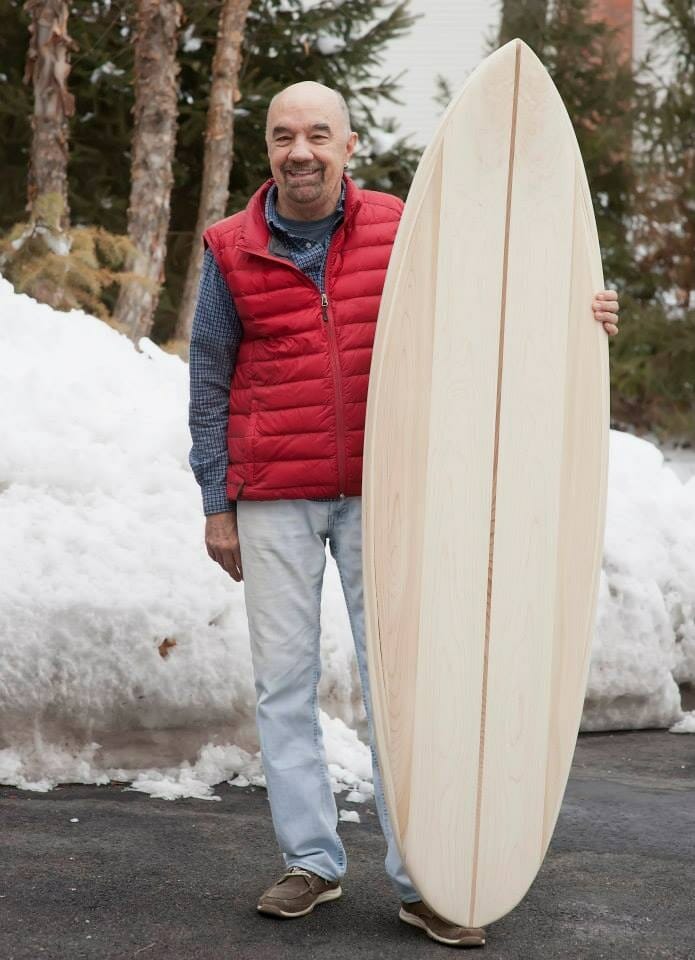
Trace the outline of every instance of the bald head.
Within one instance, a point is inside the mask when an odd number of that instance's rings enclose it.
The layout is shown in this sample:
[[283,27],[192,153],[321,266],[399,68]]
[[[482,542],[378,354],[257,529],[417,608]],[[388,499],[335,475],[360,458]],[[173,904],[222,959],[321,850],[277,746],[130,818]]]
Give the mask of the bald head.
[[278,212],[292,219],[317,220],[329,215],[335,208],[339,198],[344,170],[356,147],[357,134],[351,131],[347,104],[340,93],[322,84],[312,81],[303,81],[292,85],[279,92],[269,104],[266,125],[266,140],[271,170],[278,189]]
[[349,109],[343,95],[338,91],[315,81],[301,81],[285,88],[274,96],[271,100],[268,107],[266,125],[266,140],[271,129],[271,124],[275,115],[284,108],[290,108],[298,106],[303,109],[312,106],[317,109],[323,109],[341,119],[346,140],[351,132],[351,123]]

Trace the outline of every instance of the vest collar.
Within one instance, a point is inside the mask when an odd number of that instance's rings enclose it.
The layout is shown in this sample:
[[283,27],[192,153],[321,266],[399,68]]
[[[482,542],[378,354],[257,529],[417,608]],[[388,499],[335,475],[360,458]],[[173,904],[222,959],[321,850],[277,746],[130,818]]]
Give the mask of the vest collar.
[[[269,190],[275,181],[270,177],[251,197],[246,208],[246,215],[244,219],[241,238],[241,245],[250,250],[266,251],[269,242],[270,230],[266,221],[265,214],[266,199]],[[361,191],[350,177],[344,174],[343,179],[346,186],[344,207],[343,226],[346,232],[351,229],[355,216],[361,205]]]

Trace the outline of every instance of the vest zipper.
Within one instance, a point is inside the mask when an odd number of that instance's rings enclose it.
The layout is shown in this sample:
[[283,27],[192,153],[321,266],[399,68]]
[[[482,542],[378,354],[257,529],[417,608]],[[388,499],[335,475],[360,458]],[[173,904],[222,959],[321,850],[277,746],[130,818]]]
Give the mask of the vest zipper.
[[[340,377],[337,341],[334,327],[329,318],[329,301],[326,293],[319,289],[321,299],[322,317],[328,331],[329,347],[330,358],[336,396],[336,422],[338,449],[339,495],[342,500],[347,495],[343,492],[346,487],[345,442],[342,387]],[[316,284],[299,268],[292,261],[261,251],[240,245],[244,249],[256,256],[288,266],[302,277],[306,283],[317,289]],[[331,258],[331,248],[336,235],[345,227],[344,221],[334,233],[330,243],[327,255],[324,281],[325,283]]]
[[345,434],[343,414],[343,405],[342,386],[339,367],[337,339],[334,326],[329,317],[329,301],[326,293],[321,291],[322,316],[328,332],[330,357],[336,396],[336,412],[337,446],[339,481],[340,498],[344,499],[346,494],[342,491],[346,488],[345,447]]

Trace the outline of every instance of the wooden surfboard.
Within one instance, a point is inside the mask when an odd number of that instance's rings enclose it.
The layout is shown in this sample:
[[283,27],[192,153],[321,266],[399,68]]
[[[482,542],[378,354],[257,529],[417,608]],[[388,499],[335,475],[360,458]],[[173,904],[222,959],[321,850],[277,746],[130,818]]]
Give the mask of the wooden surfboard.
[[390,262],[376,332],[368,395],[363,486],[363,548],[366,628],[376,744],[391,821],[409,875],[426,903],[453,923],[483,926],[510,911],[525,894],[541,865],[558,816],[575,746],[587,679],[603,539],[608,458],[609,402],[607,335],[591,312],[591,297],[604,286],[597,233],[585,172],[569,117],[549,75],[530,48],[516,39],[489,56],[472,74],[445,114],[414,178]]

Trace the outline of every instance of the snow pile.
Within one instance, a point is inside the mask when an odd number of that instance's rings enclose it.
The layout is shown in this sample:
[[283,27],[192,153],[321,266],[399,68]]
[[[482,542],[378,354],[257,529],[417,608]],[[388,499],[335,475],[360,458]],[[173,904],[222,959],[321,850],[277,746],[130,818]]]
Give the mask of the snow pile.
[[695,681],[695,477],[683,484],[669,467],[665,467],[663,455],[654,445],[629,435],[612,431],[611,440],[607,520],[597,622],[582,729],[590,730],[670,725],[681,717],[680,696],[677,682]]
[[[0,657],[0,781],[44,790],[59,782],[97,782],[135,777],[139,771],[193,764],[191,776],[200,779],[201,747],[233,744],[252,755],[258,748],[254,719],[255,703],[242,584],[236,584],[206,556],[199,491],[188,465],[187,366],[145,340],[139,353],[127,338],[78,310],[66,315],[19,295],[0,277]],[[326,746],[330,762],[369,777],[366,746],[347,742],[365,718],[337,570],[331,560],[324,594],[321,691],[333,723],[327,727]]]
[[339,822],[354,822],[358,823],[362,821],[359,814],[356,810],[347,810],[343,808],[339,808]]
[[695,711],[686,712],[679,721],[670,728],[670,732],[675,733],[695,733]]
[[[236,785],[263,783],[254,718],[255,704],[242,585],[234,582],[206,555],[199,491],[188,466],[187,365],[144,340],[138,352],[126,337],[79,311],[63,315],[18,294],[0,277],[0,695],[0,782],[43,791],[60,782],[126,781],[152,795],[214,797],[213,786],[226,780]],[[695,480],[683,485],[663,464],[659,450],[644,441],[614,433],[605,564],[584,725],[586,729],[672,724],[682,717],[676,680],[695,679],[695,620],[690,600],[695,594]],[[335,565],[329,553],[322,606],[322,722],[333,787],[355,802],[373,793],[364,714],[347,615]]]

